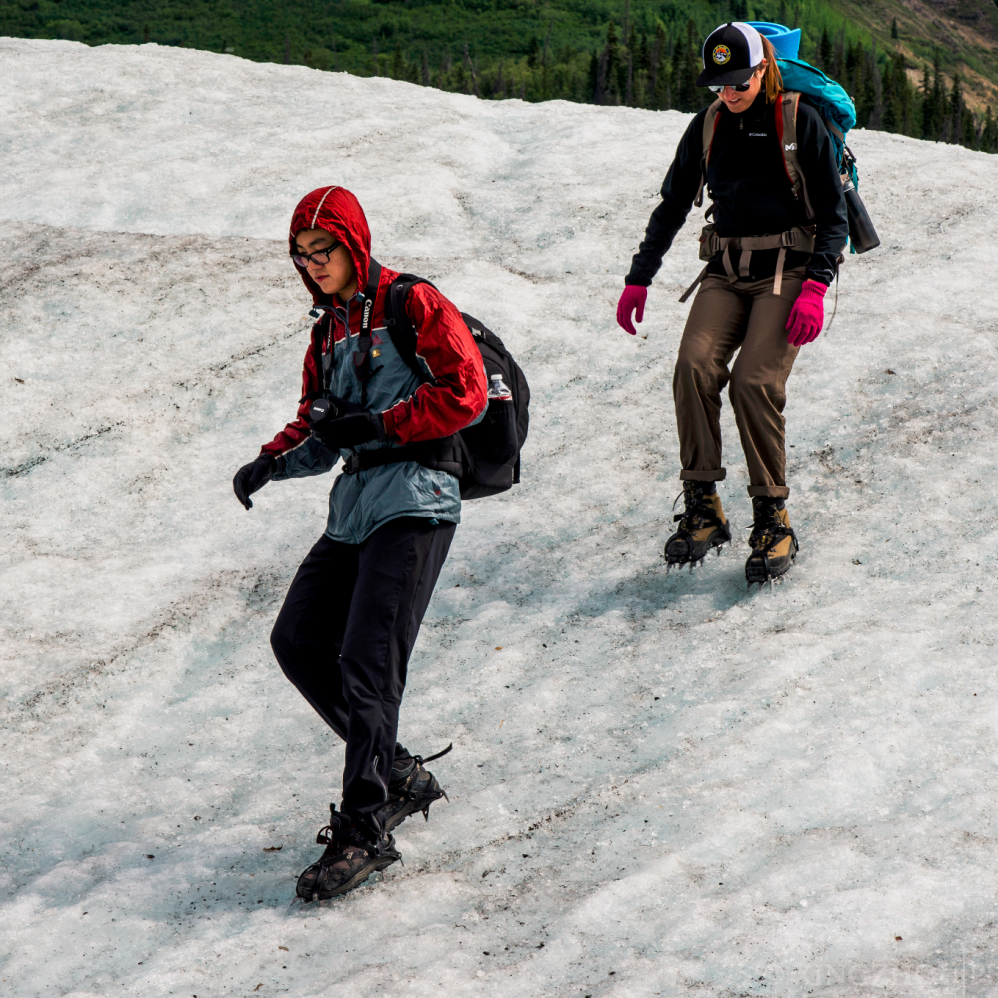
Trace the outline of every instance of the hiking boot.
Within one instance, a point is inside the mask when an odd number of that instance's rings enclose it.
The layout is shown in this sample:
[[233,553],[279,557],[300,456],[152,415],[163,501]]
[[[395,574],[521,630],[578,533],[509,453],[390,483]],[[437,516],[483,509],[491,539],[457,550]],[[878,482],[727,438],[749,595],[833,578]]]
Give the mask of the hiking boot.
[[707,495],[704,491],[705,482],[685,481],[683,489],[686,511],[673,517],[679,524],[677,531],[666,541],[665,552],[668,573],[672,566],[680,566],[689,563],[691,572],[696,562],[701,562],[712,548],[716,548],[719,556],[721,546],[731,541],[730,529],[724,515],[716,488]]
[[433,774],[424,768],[423,762],[436,760],[452,750],[452,742],[446,749],[425,759],[419,755],[413,756],[411,764],[403,770],[394,770],[388,785],[388,801],[380,813],[387,833],[400,824],[411,814],[417,811],[422,811],[427,822],[430,805],[442,797],[449,799]]
[[746,564],[746,577],[749,587],[754,583],[762,584],[780,577],[791,567],[799,548],[795,534],[790,525],[787,511],[781,500],[774,500],[768,497],[752,497],[754,518],[753,527],[749,540],[752,551]]
[[350,814],[336,811],[335,804],[330,804],[330,824],[321,829],[317,836],[317,844],[327,845],[318,862],[308,867],[298,878],[296,893],[305,903],[329,899],[343,894],[359,886],[372,874],[382,870],[401,859],[393,837],[356,820]]

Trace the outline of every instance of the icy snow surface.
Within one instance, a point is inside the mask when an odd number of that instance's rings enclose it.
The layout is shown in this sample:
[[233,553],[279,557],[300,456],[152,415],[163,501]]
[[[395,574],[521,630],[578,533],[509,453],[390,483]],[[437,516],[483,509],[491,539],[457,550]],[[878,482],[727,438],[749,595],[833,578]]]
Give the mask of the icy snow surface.
[[[226,995],[477,996],[994,995],[998,989],[998,865],[995,860],[996,737],[995,300],[996,157],[871,132],[852,137],[883,248],[844,266],[835,325],[802,353],[788,387],[790,511],[803,545],[795,569],[776,590],[745,591],[746,475],[729,408],[723,410],[729,476],[721,491],[738,543],[694,573],[665,574],[660,552],[680,486],[670,376],[686,310],[675,299],[699,268],[691,218],[653,287],[640,337],[621,334],[612,315],[624,274],[687,116],[560,104],[489,103],[418,87],[150,46],[104,47],[0,40],[0,303],[2,762],[3,995]],[[294,412],[306,335],[306,296],[286,257],[286,223],[299,196],[326,182],[350,186],[365,205],[382,261],[423,274],[498,331],[523,363],[535,392],[522,486],[506,496],[469,504],[414,655],[400,733],[413,751],[456,750],[433,767],[451,796],[398,832],[406,863],[337,903],[289,906],[338,782],[342,748],[278,671],[267,635],[296,567],[323,528],[329,477],[270,485],[247,514],[231,495],[230,477]]]

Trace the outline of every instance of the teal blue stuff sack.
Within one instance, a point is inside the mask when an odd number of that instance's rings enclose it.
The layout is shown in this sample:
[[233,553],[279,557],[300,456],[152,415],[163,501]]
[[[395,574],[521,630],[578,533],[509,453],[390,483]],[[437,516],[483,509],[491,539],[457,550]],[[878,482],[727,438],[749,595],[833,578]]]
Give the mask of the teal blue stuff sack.
[[799,59],[778,59],[777,63],[782,75],[785,90],[800,91],[819,112],[826,121],[836,126],[841,135],[837,135],[833,129],[829,129],[836,155],[836,161],[842,172],[849,172],[854,184],[859,184],[851,157],[846,157],[845,136],[856,123],[856,113],[854,103],[842,86],[811,65]]
[[[843,87],[816,68],[801,60],[777,58],[777,63],[783,79],[784,89],[799,92],[815,107],[824,119],[828,128],[840,174],[848,176],[857,190],[860,183],[855,160],[846,146],[846,134],[856,123],[855,105]],[[851,254],[856,252],[855,246],[851,243]]]

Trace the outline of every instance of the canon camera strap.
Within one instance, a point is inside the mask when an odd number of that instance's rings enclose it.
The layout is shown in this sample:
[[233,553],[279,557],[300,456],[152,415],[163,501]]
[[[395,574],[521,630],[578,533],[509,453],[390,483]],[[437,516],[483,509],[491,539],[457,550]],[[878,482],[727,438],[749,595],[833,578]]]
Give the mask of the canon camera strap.
[[378,262],[370,258],[368,280],[363,293],[361,324],[361,329],[353,356],[353,361],[358,379],[361,384],[361,406],[367,408],[367,382],[381,367],[371,368],[371,355],[372,341],[371,330],[382,268]]

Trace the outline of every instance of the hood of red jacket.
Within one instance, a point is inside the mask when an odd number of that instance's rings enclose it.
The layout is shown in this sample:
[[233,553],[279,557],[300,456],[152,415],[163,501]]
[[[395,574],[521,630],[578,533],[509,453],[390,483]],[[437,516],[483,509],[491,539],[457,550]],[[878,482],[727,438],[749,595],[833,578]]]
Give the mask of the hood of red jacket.
[[[348,249],[352,259],[358,283],[358,289],[362,291],[367,285],[370,256],[370,231],[364,212],[355,196],[343,187],[329,186],[313,190],[300,201],[292,216],[289,237],[289,250],[295,253],[295,237],[299,232],[309,229],[322,229],[328,232]],[[330,299],[309,276],[306,268],[295,265],[312,296],[314,303],[329,304]]]

